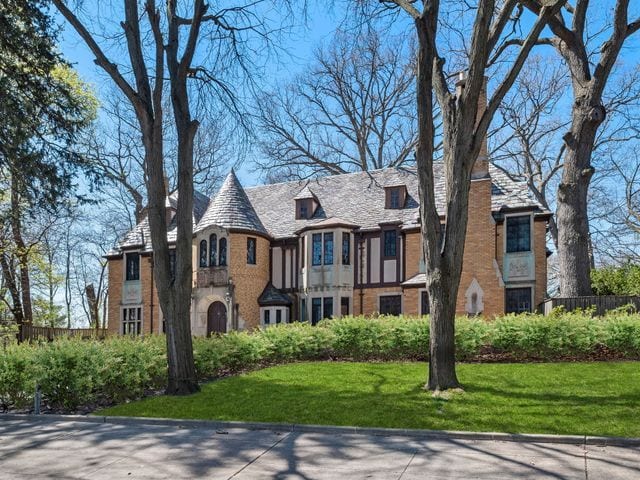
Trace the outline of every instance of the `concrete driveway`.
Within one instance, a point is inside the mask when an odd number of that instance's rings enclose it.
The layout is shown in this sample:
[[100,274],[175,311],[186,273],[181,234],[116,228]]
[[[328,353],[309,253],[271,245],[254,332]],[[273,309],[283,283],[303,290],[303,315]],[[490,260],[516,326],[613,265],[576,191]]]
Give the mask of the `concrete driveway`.
[[164,479],[200,478],[221,479],[403,479],[539,479],[640,479],[640,447],[599,446],[450,439],[424,439],[401,436],[383,436],[356,434],[286,432],[240,429],[183,428],[162,425],[95,423],[54,419],[21,419],[0,416],[0,479],[64,478],[115,479],[125,478]]

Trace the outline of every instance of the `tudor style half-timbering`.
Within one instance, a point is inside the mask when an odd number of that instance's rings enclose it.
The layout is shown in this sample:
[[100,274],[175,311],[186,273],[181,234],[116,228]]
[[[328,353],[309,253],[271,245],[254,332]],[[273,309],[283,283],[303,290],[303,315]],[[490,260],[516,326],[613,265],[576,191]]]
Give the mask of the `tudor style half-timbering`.
[[[232,170],[216,195],[210,200],[196,192],[194,206],[192,331],[196,335],[264,327],[298,320],[314,324],[322,319],[351,314],[429,314],[420,236],[417,171],[407,168],[338,175],[300,182],[290,182],[244,189]],[[529,196],[526,185],[513,181],[481,156],[474,169],[470,195],[468,228],[457,311],[462,314],[491,316],[512,311],[533,311],[546,294],[546,229],[550,214]],[[109,255],[109,330],[113,333],[134,333],[163,332],[163,323],[153,282],[152,253],[146,219],[133,229]],[[445,213],[442,165],[435,163],[437,211]],[[167,199],[170,244],[175,241],[174,212],[176,194]]]

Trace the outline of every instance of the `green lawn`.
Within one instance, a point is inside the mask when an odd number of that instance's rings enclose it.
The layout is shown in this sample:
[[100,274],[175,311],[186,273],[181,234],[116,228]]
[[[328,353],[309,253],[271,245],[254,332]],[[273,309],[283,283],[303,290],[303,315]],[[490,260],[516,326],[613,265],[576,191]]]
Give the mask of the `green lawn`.
[[426,376],[426,363],[337,363],[324,362],[291,364],[269,368],[205,384],[200,393],[187,397],[160,396],[117,406],[97,413],[109,415],[340,425],[529,433],[575,434],[640,437],[640,362],[595,363],[501,364],[459,364],[458,375],[465,388],[465,393],[451,395],[449,399],[435,398],[423,389]]

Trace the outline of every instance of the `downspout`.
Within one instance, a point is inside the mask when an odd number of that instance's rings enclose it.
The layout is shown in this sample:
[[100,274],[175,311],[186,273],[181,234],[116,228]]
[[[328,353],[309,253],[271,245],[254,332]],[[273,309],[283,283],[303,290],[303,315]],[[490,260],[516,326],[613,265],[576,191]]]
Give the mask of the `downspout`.
[[150,292],[150,333],[153,334],[154,332],[154,305],[153,301],[154,285],[154,258],[152,252],[150,260],[151,269]]
[[498,223],[494,218],[494,258],[497,264],[498,258]]
[[363,261],[364,239],[361,231],[359,234],[359,276],[360,290],[359,295],[360,311],[360,315],[363,315],[363,306],[364,302],[363,300],[364,296],[363,285],[363,270],[364,266]]

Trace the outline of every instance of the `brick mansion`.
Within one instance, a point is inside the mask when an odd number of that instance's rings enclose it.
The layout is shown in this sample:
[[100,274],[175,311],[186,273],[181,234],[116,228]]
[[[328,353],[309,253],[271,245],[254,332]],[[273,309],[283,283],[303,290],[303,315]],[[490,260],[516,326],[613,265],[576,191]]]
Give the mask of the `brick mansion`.
[[[199,193],[194,194],[193,279],[191,326],[194,335],[250,329],[295,321],[316,323],[322,319],[350,315],[398,314],[427,315],[429,306],[426,290],[420,233],[418,184],[415,168],[408,167],[338,175],[306,180],[244,188],[232,170],[217,193],[210,199]],[[545,296],[547,287],[546,232],[550,213],[529,196],[526,184],[515,182],[489,163],[485,153],[475,163],[470,190],[469,216],[457,310],[461,314],[493,316],[507,312],[533,311]],[[152,252],[148,222],[144,219],[107,255],[109,276],[108,329],[112,334],[162,332],[164,327],[153,279]],[[437,211],[445,212],[444,178],[441,164],[435,163]],[[167,198],[167,208],[173,216],[177,199],[175,193]],[[170,244],[175,241],[175,226],[169,233]]]

